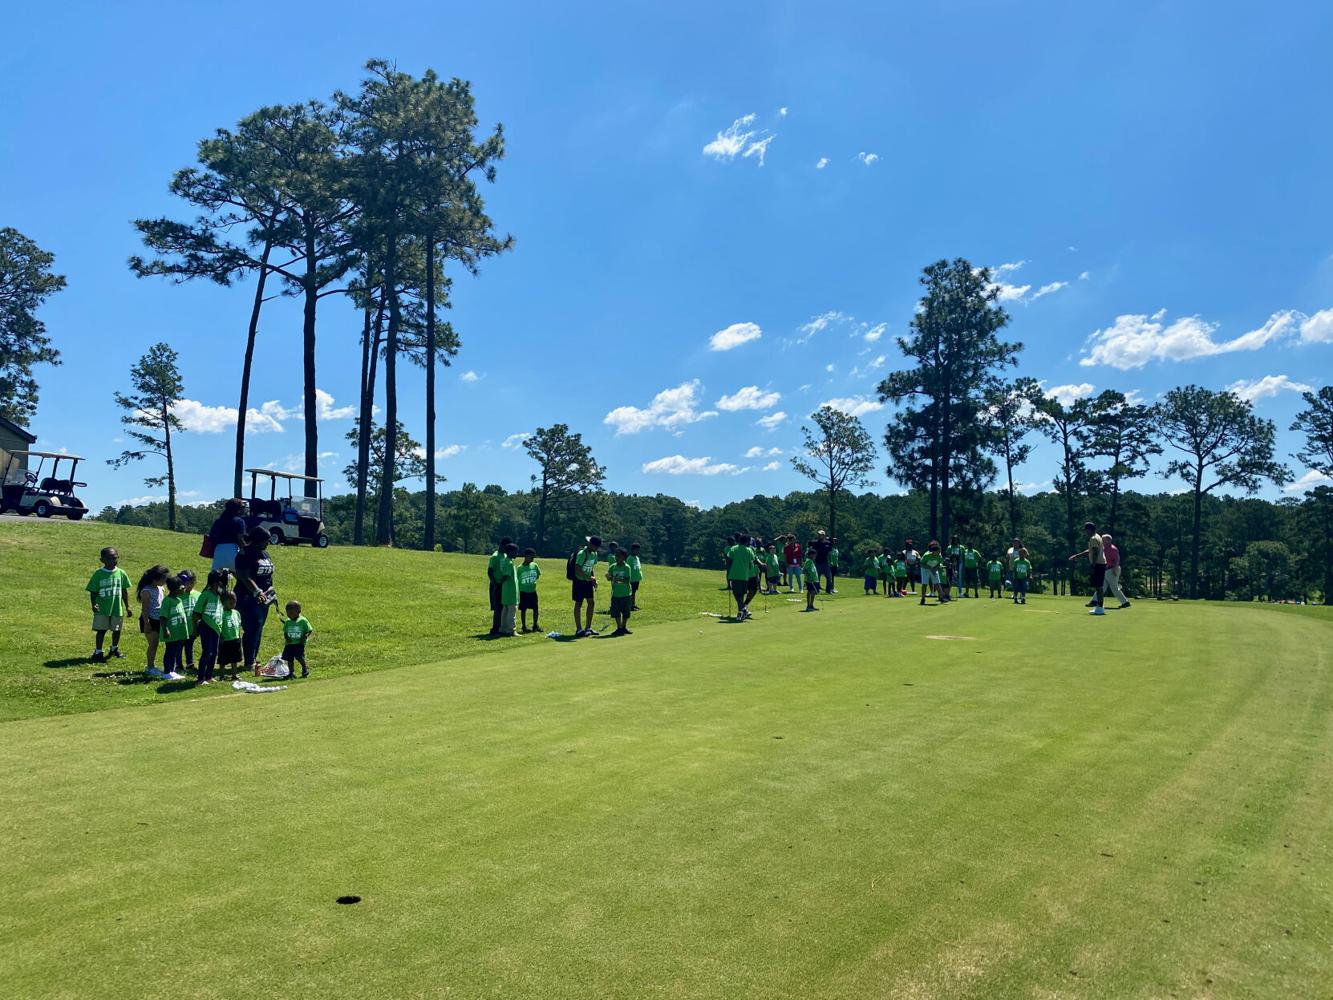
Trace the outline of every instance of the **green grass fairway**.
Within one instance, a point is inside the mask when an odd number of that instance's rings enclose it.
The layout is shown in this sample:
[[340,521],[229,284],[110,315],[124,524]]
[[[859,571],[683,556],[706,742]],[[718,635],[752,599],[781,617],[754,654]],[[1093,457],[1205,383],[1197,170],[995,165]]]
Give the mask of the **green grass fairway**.
[[[133,584],[147,567],[161,561],[174,570],[193,568],[203,586],[209,563],[198,556],[200,538],[160,530],[78,522],[0,521],[0,720],[217,695],[189,684],[152,682],[142,674],[144,645],[133,621],[123,647],[128,657],[108,665],[91,665],[87,659],[93,647],[88,599],[83,590],[103,545],[116,545]],[[307,547],[283,547],[273,552],[279,598],[299,600],[318,633],[310,642],[309,659],[316,680],[404,665],[443,661],[482,652],[512,652],[516,646],[546,641],[535,634],[493,643],[476,638],[490,628],[484,557],[338,546],[320,552]],[[646,565],[639,624],[694,618],[701,607],[723,608],[727,598],[719,589],[721,574]],[[573,631],[572,610],[563,559],[546,559],[540,588],[543,630]],[[271,614],[265,633],[265,656],[281,652],[282,638]],[[598,610],[607,610],[609,589],[602,588]]]
[[[5,943],[0,995],[27,998],[681,998],[1328,997],[1333,967],[1333,621],[1323,610],[1147,603],[1091,620],[1077,601],[961,602],[941,609],[853,596],[811,616],[784,602],[747,625],[700,618],[645,626],[632,638],[534,643],[257,696],[229,695],[0,725],[0,937]],[[405,660],[451,651],[426,639],[400,651]],[[280,552],[281,569],[317,557]],[[364,600],[370,570],[346,594]],[[415,627],[433,636],[434,615]]]

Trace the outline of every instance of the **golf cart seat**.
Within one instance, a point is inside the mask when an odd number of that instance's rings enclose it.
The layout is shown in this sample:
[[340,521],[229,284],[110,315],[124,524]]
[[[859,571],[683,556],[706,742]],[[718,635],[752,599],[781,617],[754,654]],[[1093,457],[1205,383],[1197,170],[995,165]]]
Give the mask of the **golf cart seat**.
[[53,493],[69,493],[72,489],[72,484],[70,480],[64,480],[48,477],[41,481],[39,488],[42,492]]
[[259,518],[273,520],[280,520],[282,516],[282,505],[277,501],[252,498],[249,503],[251,515]]

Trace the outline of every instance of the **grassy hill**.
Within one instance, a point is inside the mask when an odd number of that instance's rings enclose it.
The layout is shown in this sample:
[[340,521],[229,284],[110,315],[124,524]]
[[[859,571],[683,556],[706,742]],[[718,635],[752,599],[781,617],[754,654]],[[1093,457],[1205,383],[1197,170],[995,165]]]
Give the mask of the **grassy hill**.
[[[0,728],[0,882],[7,887],[0,928],[9,947],[3,994],[26,997],[206,997],[733,998],[1311,996],[1333,979],[1333,807],[1333,619],[1320,609],[1150,603],[1092,620],[1075,600],[1037,599],[1024,608],[981,600],[940,608],[854,596],[807,616],[783,601],[754,623],[728,624],[690,614],[617,641],[489,644],[467,640],[478,616],[449,617],[440,603],[476,592],[476,563],[402,553],[278,553],[282,578],[347,589],[321,594],[320,612],[371,624],[394,609],[392,634],[348,632],[319,655],[348,673],[410,657],[459,658],[257,696],[221,695],[178,704],[9,722]],[[41,528],[44,545],[81,574],[98,534]],[[14,585],[37,575],[43,610],[56,603],[52,573],[13,568],[14,533],[0,555],[11,609]],[[407,565],[417,576],[389,588],[373,570]],[[57,636],[77,629],[61,598],[48,627]],[[25,592],[0,628],[31,624]],[[429,640],[442,618],[455,638]]]
[[[209,562],[198,556],[199,537],[151,529],[89,522],[0,521],[0,720],[218,695],[218,690],[196,690],[187,683],[151,682],[142,675],[144,640],[133,630],[122,644],[127,659],[98,667],[87,662],[92,643],[85,585],[105,544],[117,547],[133,583],[148,566],[161,562],[174,570],[190,567],[204,580]],[[535,635],[489,643],[481,637],[490,627],[484,557],[338,546],[320,552],[307,547],[284,547],[273,551],[280,599],[298,599],[319,634],[310,642],[309,656],[315,680],[419,663],[440,663],[481,652],[508,656],[524,646],[550,641]],[[634,627],[698,616],[700,611],[725,606],[718,573],[648,566]],[[573,631],[571,606],[563,561],[545,560],[541,589],[543,630]],[[281,651],[281,632],[269,624],[264,649],[268,655]]]

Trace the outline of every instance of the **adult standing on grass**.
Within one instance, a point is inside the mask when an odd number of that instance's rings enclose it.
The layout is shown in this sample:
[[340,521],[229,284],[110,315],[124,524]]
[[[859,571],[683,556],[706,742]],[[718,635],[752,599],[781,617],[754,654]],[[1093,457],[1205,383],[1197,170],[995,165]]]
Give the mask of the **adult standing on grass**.
[[[592,627],[597,583],[596,574],[601,538],[595,535],[587,537],[585,546],[579,549],[572,558],[569,573],[572,583],[571,592],[574,610],[575,636],[580,637],[595,635]],[[586,601],[586,612],[580,616]]]
[[234,498],[226,501],[222,513],[214,520],[208,532],[208,537],[213,547],[212,570],[228,569],[234,572],[238,553],[245,540],[246,527],[243,515],[245,508],[244,501]]
[[1106,562],[1103,539],[1098,533],[1094,522],[1089,521],[1083,525],[1088,541],[1088,548],[1069,557],[1069,561],[1073,562],[1086,556],[1090,562],[1090,582],[1093,589],[1093,595],[1087,606],[1091,608],[1090,615],[1103,615],[1102,594],[1105,582]]
[[1106,566],[1104,593],[1115,595],[1119,602],[1119,609],[1124,609],[1132,606],[1120,586],[1121,574],[1121,556],[1117,546],[1113,542],[1112,536],[1104,533],[1103,537]]
[[829,594],[836,593],[829,561],[832,543],[828,538],[824,529],[819,529],[813,544],[813,550],[812,554],[818,575],[824,586],[824,591]]
[[500,571],[501,564],[504,558],[504,550],[513,540],[507,537],[502,537],[497,547],[488,560],[487,569],[489,604],[492,614],[492,622],[489,636],[493,638],[500,634],[503,606],[501,601],[503,581]]
[[794,593],[802,588],[802,568],[803,550],[795,535],[787,535],[787,541],[783,549],[784,561],[786,566],[789,585],[789,592]]
[[915,594],[917,584],[920,580],[920,553],[915,549],[913,539],[909,537],[905,541],[903,552],[903,558],[908,571],[908,581],[911,593]]
[[264,627],[270,606],[275,598],[273,583],[274,565],[268,552],[270,538],[267,529],[257,526],[246,536],[247,544],[236,557],[236,609],[241,617],[243,665],[252,670],[258,667],[258,658]]

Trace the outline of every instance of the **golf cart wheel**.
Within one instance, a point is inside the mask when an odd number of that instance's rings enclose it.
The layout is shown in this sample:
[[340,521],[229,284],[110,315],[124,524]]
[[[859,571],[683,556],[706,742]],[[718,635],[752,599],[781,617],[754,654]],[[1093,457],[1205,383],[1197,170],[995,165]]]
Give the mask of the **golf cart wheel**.
[[316,536],[314,543],[315,547],[323,549],[328,547],[330,543],[328,536],[322,532]]
[[83,518],[85,511],[81,510],[71,511],[67,516],[68,520],[73,521],[78,521]]
[[281,546],[285,544],[285,537],[282,531],[276,528],[272,528],[269,533],[270,535],[270,544],[277,546]]
[[40,518],[50,518],[52,511],[49,502],[43,500],[37,502],[33,508],[33,513]]

